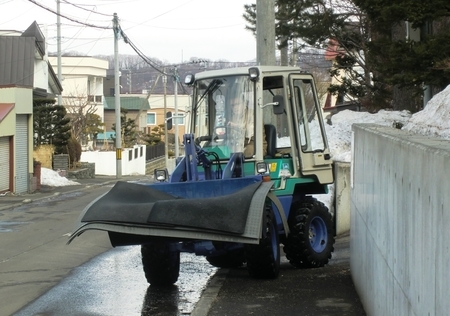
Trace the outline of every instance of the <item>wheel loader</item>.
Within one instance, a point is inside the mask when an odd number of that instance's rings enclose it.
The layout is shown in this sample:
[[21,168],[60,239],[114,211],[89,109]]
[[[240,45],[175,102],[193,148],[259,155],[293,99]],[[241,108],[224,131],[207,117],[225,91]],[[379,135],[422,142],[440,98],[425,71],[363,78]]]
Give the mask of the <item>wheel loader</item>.
[[[184,156],[177,157],[173,170],[154,170],[154,183],[129,183],[119,180],[110,191],[95,200],[83,210],[68,243],[85,231],[93,229],[108,232],[112,247],[140,245],[144,275],[150,284],[158,286],[170,285],[178,281],[181,251],[207,257],[208,263],[220,268],[247,267],[250,276],[257,278],[276,278],[279,274],[281,246],[290,264],[299,268],[321,267],[328,263],[334,249],[335,234],[332,216],[327,207],[313,196],[328,193],[328,185],[333,182],[332,162],[313,76],[295,67],[257,66],[208,71],[187,75],[184,84],[192,88],[192,101],[189,111],[187,134],[183,135]],[[166,128],[171,129],[174,116],[166,118]]]

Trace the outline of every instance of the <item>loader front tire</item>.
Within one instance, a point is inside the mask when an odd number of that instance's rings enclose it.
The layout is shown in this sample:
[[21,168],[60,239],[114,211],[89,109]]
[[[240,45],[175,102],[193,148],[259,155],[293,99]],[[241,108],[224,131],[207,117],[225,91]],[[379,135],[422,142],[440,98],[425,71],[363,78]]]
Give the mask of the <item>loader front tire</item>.
[[267,202],[265,207],[263,220],[262,233],[262,237],[258,245],[245,245],[245,255],[247,263],[247,268],[250,276],[257,278],[271,279],[278,278],[280,266],[280,253],[278,229],[277,228],[275,216],[270,202]]
[[169,244],[163,243],[155,243],[153,244],[145,244],[141,246],[141,251],[143,267],[147,281],[152,285],[157,286],[169,286],[174,284],[178,280],[180,267],[180,251],[170,251]]
[[294,267],[301,268],[313,268],[322,267],[328,263],[334,249],[334,229],[331,215],[325,205],[314,198],[309,197],[304,200],[293,205],[288,220],[290,233],[284,244],[284,250],[287,258]]

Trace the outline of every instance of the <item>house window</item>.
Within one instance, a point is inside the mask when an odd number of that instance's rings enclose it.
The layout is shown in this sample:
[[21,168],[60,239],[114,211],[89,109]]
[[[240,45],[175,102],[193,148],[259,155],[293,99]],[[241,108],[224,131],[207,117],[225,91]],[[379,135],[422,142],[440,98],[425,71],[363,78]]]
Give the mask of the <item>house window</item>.
[[156,114],[154,113],[147,113],[147,125],[156,125]]
[[[186,124],[184,122],[184,117],[177,117],[179,118],[174,118],[173,121],[174,126],[177,122],[178,125],[182,125]],[[180,112],[178,115],[182,115]]]
[[100,95],[88,95],[88,102],[94,102],[101,103],[102,101],[102,96]]

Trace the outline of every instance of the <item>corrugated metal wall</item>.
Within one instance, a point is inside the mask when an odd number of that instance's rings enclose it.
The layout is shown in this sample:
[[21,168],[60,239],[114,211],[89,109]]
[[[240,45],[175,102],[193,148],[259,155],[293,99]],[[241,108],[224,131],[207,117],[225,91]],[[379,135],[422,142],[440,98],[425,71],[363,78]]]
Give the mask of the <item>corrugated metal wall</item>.
[[28,180],[28,159],[29,155],[28,148],[28,115],[16,115],[16,126],[15,149],[15,166],[16,174],[15,189],[15,193],[27,193],[29,181]]

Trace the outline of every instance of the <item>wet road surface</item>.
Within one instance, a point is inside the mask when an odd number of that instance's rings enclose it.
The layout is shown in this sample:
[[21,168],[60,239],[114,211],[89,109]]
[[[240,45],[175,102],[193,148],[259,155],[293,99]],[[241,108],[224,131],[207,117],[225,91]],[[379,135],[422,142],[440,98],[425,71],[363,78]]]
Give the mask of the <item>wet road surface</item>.
[[189,315],[192,311],[208,281],[216,270],[204,258],[189,254],[181,254],[180,276],[176,285],[166,288],[154,288],[147,283],[142,268],[140,250],[140,246],[114,248],[113,249],[74,269],[73,273],[37,300],[14,315],[18,316],[41,315],[49,316],[54,315],[97,315]]
[[180,277],[175,286],[162,290],[149,286],[143,272],[139,247],[127,247],[111,248],[107,232],[90,231],[77,238],[73,243],[67,245],[68,235],[72,230],[83,208],[94,199],[108,190],[110,186],[91,187],[87,190],[54,195],[49,195],[48,199],[39,200],[0,210],[0,296],[2,300],[0,307],[0,315],[78,315],[185,315],[191,312],[199,298],[207,282],[216,269],[208,264],[204,258],[188,254],[181,254]]

